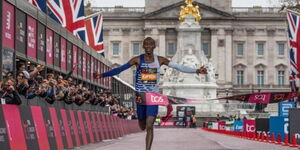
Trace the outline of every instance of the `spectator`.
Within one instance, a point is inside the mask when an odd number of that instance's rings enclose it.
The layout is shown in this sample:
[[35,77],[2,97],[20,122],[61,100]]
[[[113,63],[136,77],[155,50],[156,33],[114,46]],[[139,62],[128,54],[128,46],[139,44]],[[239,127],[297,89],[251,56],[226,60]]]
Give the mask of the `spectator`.
[[15,83],[13,80],[9,79],[8,79],[2,83],[0,92],[1,104],[13,104],[20,105],[22,102],[18,93],[15,89],[14,87]]

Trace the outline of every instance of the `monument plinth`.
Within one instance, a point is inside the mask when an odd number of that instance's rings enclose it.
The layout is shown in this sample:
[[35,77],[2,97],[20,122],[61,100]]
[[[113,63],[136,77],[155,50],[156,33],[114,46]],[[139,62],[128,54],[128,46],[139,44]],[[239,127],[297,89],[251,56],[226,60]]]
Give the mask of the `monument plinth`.
[[[208,59],[202,50],[201,45],[201,33],[202,29],[199,23],[201,19],[199,12],[199,8],[192,5],[193,0],[186,0],[187,6],[185,7],[181,6],[180,18],[179,18],[181,22],[177,28],[178,32],[177,41],[177,53],[173,56],[172,61],[182,65],[188,66],[194,68],[199,68],[204,65],[207,69],[208,74],[204,75],[192,74],[183,73],[169,67],[165,72],[162,86],[163,94],[171,96],[180,97],[189,99],[200,100],[195,103],[190,105],[196,106],[196,112],[223,112],[224,108],[222,104],[215,100],[209,100],[217,97],[217,89],[218,87],[216,83],[214,66],[210,59]],[[191,7],[197,8],[198,12],[198,16],[196,11]]]

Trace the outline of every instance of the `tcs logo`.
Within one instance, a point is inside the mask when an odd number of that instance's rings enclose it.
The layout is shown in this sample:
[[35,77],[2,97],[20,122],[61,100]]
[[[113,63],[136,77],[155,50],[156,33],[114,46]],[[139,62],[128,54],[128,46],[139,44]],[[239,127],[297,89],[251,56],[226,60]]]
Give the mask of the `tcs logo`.
[[159,103],[163,102],[164,99],[162,98],[164,97],[158,96],[149,95],[151,96],[151,102],[155,103]]
[[252,125],[246,124],[246,132],[255,132],[256,128],[255,130],[255,125]]

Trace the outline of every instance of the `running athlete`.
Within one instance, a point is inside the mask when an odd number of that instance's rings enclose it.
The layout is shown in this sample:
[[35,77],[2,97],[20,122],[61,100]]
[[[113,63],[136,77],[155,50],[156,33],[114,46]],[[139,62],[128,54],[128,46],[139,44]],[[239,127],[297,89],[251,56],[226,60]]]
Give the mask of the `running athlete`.
[[[160,66],[165,65],[175,69],[182,72],[187,73],[207,74],[206,68],[202,66],[200,69],[196,69],[189,67],[180,65],[170,61],[166,58],[161,56],[154,55],[153,51],[156,46],[155,41],[151,37],[147,37],[143,42],[143,46],[145,53],[139,56],[134,57],[130,61],[123,65],[117,68],[111,70],[107,72],[100,74],[94,73],[95,78],[99,78],[104,77],[113,76],[118,74],[134,65],[136,66],[136,80],[135,82],[136,94],[138,98],[140,93],[150,92],[159,93]],[[137,104],[137,110],[139,125],[142,130],[146,130],[147,134],[146,135],[146,150],[151,150],[152,143],[153,139],[153,124],[155,120],[158,113],[158,105],[153,106],[141,105]]]

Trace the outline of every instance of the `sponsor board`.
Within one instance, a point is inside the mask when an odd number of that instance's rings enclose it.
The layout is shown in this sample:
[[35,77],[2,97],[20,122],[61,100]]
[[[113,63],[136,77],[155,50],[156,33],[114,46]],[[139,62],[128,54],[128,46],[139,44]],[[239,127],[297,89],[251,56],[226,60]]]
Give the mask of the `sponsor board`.
[[277,140],[278,134],[280,134],[282,139],[281,138],[282,142],[284,140],[284,136],[287,134],[289,134],[288,127],[289,129],[289,118],[284,117],[280,116],[271,116],[270,118],[269,127],[270,131],[270,135],[272,135],[274,132],[276,140]]
[[290,138],[291,140],[293,136],[296,136],[296,140],[298,145],[300,144],[300,116],[299,118],[300,114],[300,109],[298,108],[293,108],[289,110],[289,128]]
[[175,123],[175,121],[167,121],[165,122],[161,122],[160,125],[162,127],[174,127]]
[[241,120],[237,121],[235,121],[234,124],[234,131],[240,131],[238,132],[243,131],[243,121]]
[[257,118],[256,121],[256,133],[262,133],[267,134],[269,131],[269,118]]
[[244,120],[244,125],[243,130],[244,132],[249,133],[250,136],[253,137],[255,133],[256,129],[256,124],[255,120]]
[[295,108],[296,104],[295,106],[295,102],[280,102],[279,105],[278,109],[279,108],[278,114],[279,112],[278,116],[279,114],[279,116],[288,117],[290,107],[291,108]]

